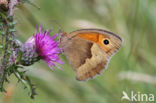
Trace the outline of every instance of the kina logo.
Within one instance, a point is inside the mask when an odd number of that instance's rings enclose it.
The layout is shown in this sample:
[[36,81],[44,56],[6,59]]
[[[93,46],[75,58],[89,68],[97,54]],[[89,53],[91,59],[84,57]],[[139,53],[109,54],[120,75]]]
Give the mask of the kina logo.
[[129,96],[125,91],[122,92],[123,96],[121,98],[122,102],[124,100],[133,101],[138,102],[136,101],[140,102],[144,102],[142,101],[147,102],[153,102],[154,100],[154,94],[149,93],[149,94],[138,92],[131,91]]

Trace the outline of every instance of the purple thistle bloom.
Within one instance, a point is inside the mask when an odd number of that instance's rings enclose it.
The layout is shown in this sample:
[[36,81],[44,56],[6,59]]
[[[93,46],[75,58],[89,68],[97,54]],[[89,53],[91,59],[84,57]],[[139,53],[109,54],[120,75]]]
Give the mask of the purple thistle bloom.
[[59,54],[62,52],[60,51],[64,48],[60,48],[58,47],[59,43],[59,42],[54,40],[58,35],[59,34],[55,34],[55,35],[51,37],[50,34],[52,30],[51,28],[49,31],[46,31],[42,32],[42,27],[43,26],[39,25],[39,32],[34,34],[35,35],[26,42],[27,43],[33,43],[34,46],[35,44],[36,51],[41,58],[42,59],[46,62],[51,69],[54,70],[53,66],[54,67],[58,67],[56,68],[62,69],[55,64],[56,63],[61,64],[65,64],[59,59]]

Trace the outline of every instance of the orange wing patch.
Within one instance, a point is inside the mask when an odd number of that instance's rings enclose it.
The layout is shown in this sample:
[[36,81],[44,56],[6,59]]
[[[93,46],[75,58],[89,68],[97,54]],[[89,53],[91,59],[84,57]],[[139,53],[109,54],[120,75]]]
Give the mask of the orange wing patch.
[[89,40],[96,43],[100,46],[107,52],[110,50],[103,44],[103,42],[104,38],[108,38],[109,40],[109,37],[104,37],[104,35],[97,33],[81,33],[75,36],[78,37],[79,37],[83,39]]
[[98,42],[99,36],[99,34],[95,33],[81,33],[75,36],[82,38],[83,39],[89,40],[94,42]]

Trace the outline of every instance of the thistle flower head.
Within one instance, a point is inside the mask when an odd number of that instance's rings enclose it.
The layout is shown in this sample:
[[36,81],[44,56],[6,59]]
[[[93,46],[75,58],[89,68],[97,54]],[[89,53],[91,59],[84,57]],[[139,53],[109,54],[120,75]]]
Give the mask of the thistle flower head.
[[49,67],[53,69],[53,67],[55,67],[59,68],[55,63],[63,64],[61,60],[59,58],[59,54],[62,52],[60,51],[64,48],[59,48],[58,46],[59,42],[55,40],[54,39],[59,35],[57,34],[56,34],[51,37],[50,34],[52,30],[51,28],[49,31],[46,31],[42,32],[42,28],[43,27],[39,26],[39,32],[34,34],[33,38],[29,40],[33,42],[34,40],[36,51],[41,58],[42,59],[47,63]]

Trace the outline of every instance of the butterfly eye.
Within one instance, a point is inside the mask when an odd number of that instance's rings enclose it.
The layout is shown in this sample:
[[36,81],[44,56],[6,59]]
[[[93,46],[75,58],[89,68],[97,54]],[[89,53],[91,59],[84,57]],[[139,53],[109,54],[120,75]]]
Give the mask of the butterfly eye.
[[102,42],[106,45],[110,44],[109,43],[109,40],[106,39]]

